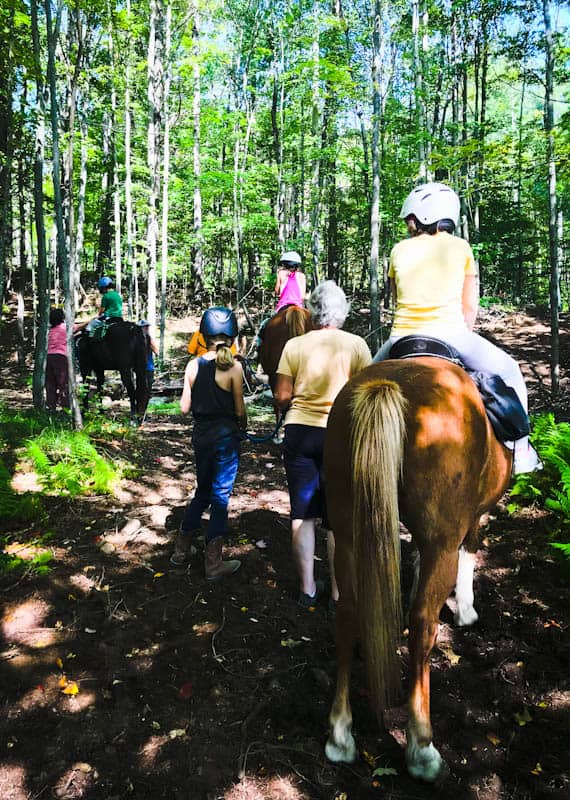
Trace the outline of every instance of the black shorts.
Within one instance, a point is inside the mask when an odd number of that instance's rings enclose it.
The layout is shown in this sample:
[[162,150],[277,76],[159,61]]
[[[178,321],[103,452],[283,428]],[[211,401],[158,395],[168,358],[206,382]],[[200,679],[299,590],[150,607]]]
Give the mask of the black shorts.
[[308,425],[290,424],[285,426],[284,451],[284,463],[290,497],[291,519],[310,519],[321,517],[323,528],[329,528],[324,488],[323,458],[324,440],[327,429]]

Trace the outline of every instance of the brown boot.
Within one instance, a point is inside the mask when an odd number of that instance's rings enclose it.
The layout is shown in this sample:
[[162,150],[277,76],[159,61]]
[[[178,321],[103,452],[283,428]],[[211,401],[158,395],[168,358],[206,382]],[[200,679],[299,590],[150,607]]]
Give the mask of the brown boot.
[[205,555],[205,576],[208,581],[216,581],[237,571],[241,565],[240,560],[234,560],[222,561],[222,552],[223,536],[218,536],[206,544]]
[[190,559],[191,551],[192,532],[179,531],[175,539],[174,550],[170,558],[170,564],[173,566],[183,566],[189,563]]

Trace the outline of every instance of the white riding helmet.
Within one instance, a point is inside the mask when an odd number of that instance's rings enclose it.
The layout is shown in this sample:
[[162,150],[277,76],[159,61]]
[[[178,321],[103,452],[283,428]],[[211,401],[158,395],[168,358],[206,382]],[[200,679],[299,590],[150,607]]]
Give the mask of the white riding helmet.
[[279,263],[285,263],[294,264],[300,266],[302,262],[301,257],[298,252],[294,251],[287,251],[282,254],[280,258]]
[[444,219],[450,219],[457,227],[460,211],[460,201],[458,195],[447,185],[440,183],[427,183],[417,187],[408,195],[403,204],[399,217],[404,219],[413,214],[422,225],[430,225]]

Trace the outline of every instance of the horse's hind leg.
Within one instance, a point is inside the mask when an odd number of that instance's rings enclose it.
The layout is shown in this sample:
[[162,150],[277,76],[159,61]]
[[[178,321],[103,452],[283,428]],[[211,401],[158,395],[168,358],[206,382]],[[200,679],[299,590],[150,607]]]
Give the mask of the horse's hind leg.
[[470,626],[477,622],[478,615],[474,607],[474,600],[473,581],[479,534],[479,517],[469,531],[459,552],[459,559],[456,584],[455,588],[456,610],[454,617],[455,624],[459,626]]
[[430,552],[424,547],[421,552],[421,568],[417,595],[410,616],[409,655],[410,667],[410,688],[406,759],[409,773],[414,777],[432,782],[436,780],[445,767],[441,756],[432,743],[432,732],[430,716],[430,654],[437,638],[439,613],[454,585],[457,572],[458,557],[455,549],[444,551],[435,549]]
[[335,696],[329,717],[329,735],[325,748],[326,757],[333,762],[354,762],[357,753],[354,739],[351,732],[352,722],[349,693],[351,666],[357,626],[354,587],[354,568],[352,554],[337,538],[335,557],[335,570],[340,594],[336,612],[337,679]]
[[120,371],[121,378],[128,395],[130,403],[130,414],[131,420],[136,420],[137,415],[136,404],[136,394],[135,385],[133,381],[132,373],[130,369],[125,369]]

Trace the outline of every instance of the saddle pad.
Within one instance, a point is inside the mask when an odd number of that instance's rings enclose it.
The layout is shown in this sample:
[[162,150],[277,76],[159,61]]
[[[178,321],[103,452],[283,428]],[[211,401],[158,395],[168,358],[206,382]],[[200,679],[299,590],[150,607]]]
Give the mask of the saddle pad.
[[393,344],[390,350],[389,358],[394,359],[398,359],[425,356],[438,357],[452,362],[461,366],[463,366],[460,355],[457,350],[443,341],[433,337],[414,335],[409,335],[401,338]]

